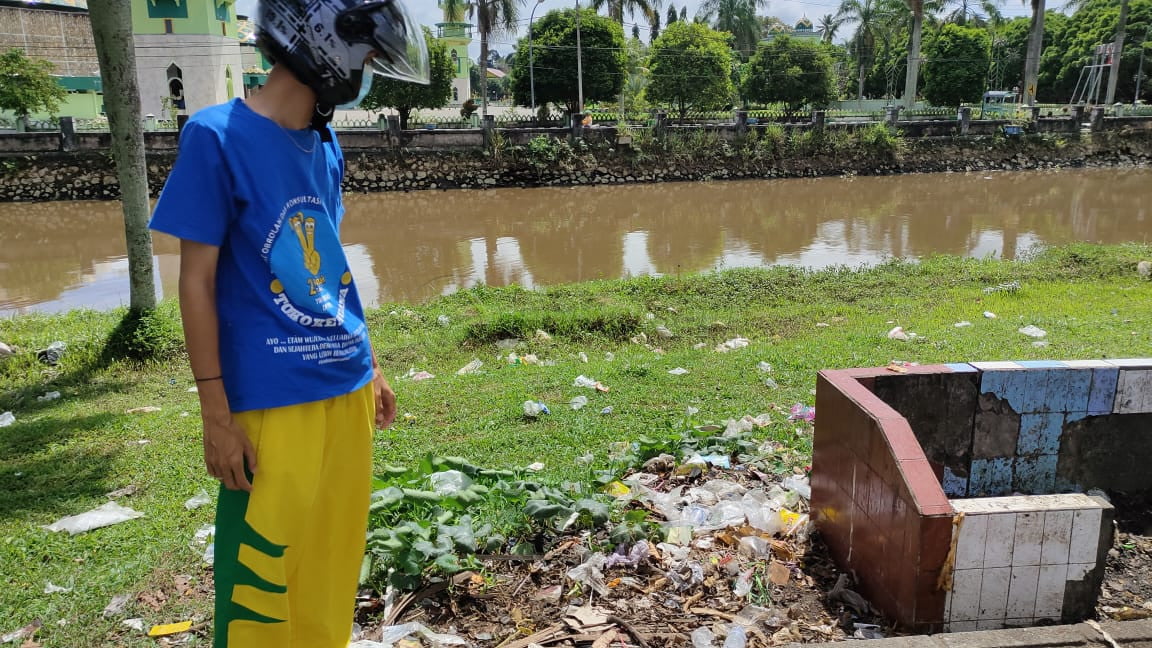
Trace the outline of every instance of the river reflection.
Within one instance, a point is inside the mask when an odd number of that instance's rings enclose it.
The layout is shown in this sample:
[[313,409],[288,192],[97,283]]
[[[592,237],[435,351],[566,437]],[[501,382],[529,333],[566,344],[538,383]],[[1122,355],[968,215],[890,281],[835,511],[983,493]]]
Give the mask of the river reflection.
[[[535,286],[600,278],[694,272],[731,267],[791,264],[812,267],[875,262],[891,256],[921,257],[935,253],[1012,258],[1035,243],[1145,241],[1152,232],[1152,169],[1133,169],[848,178],[347,195],[343,239],[365,303],[416,302],[478,284]],[[121,213],[117,203],[59,202],[0,205],[0,314],[29,310],[56,311],[79,306],[109,308],[128,302]],[[175,295],[178,266],[178,242],[161,234],[156,237],[158,286],[164,295]]]

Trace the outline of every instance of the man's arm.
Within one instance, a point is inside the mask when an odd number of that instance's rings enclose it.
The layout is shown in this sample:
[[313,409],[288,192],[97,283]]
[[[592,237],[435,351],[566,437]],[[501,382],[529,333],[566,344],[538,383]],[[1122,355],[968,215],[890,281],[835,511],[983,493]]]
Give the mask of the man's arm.
[[187,350],[193,375],[196,380],[201,407],[205,463],[208,473],[218,479],[229,489],[251,491],[252,487],[245,473],[245,459],[250,472],[256,473],[256,453],[243,429],[234,421],[223,385],[219,348],[219,335],[215,288],[219,247],[182,239],[179,287],[181,313]]

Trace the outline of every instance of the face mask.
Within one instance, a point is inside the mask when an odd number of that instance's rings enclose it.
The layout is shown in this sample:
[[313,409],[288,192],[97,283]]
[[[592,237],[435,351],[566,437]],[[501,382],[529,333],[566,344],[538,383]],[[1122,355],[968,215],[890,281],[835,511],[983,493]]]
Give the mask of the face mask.
[[358,94],[355,99],[347,103],[336,106],[335,108],[347,110],[356,108],[367,95],[370,91],[372,86],[374,75],[366,65],[362,73],[362,80],[361,87]]

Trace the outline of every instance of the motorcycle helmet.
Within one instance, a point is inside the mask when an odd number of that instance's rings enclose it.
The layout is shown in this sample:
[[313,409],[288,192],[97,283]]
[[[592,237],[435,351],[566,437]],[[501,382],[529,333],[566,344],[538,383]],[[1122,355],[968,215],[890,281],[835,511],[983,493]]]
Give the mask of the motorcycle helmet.
[[373,74],[423,84],[429,83],[429,62],[423,30],[399,0],[259,0],[256,22],[258,47],[272,60],[285,65],[300,82],[310,87],[317,94],[318,112],[330,112],[332,108],[357,105],[370,88]]

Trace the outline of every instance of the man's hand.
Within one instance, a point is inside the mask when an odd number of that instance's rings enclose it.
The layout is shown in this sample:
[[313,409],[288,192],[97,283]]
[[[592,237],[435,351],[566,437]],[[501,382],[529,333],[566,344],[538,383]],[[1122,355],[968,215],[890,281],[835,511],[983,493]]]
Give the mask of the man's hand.
[[254,475],[257,471],[256,453],[245,431],[229,415],[226,419],[212,421],[205,419],[203,435],[205,464],[210,475],[221,481],[227,489],[252,492],[252,486],[245,472],[245,464]]
[[375,422],[377,427],[382,429],[389,428],[396,416],[396,396],[379,367],[375,367],[372,381],[375,404]]

